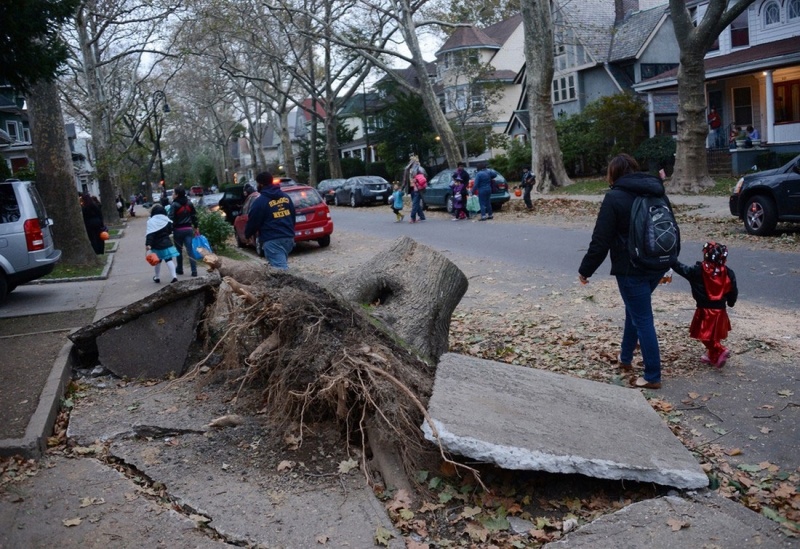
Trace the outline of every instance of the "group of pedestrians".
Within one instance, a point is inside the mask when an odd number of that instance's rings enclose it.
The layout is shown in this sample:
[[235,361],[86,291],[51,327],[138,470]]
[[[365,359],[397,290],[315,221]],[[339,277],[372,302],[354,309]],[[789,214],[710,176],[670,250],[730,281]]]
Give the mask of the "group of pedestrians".
[[[643,375],[636,378],[632,382],[635,387],[657,389],[661,387],[661,355],[654,323],[651,296],[662,281],[668,268],[650,270],[634,264],[627,244],[632,223],[631,208],[637,196],[647,195],[666,198],[663,182],[660,178],[641,172],[635,160],[627,154],[620,154],[612,159],[608,167],[607,178],[610,188],[601,205],[589,247],[578,270],[580,282],[585,285],[610,252],[611,260],[611,274],[615,276],[620,294],[625,307],[625,318],[618,362],[621,371],[632,371],[634,352],[640,347],[644,369]],[[727,265],[727,247],[713,241],[705,244],[702,250],[702,260],[690,267],[674,259],[671,268],[690,282],[697,308],[690,326],[689,335],[703,343],[708,351],[699,358],[701,362],[721,368],[729,358],[731,352],[721,344],[731,328],[725,306],[734,306],[738,296],[735,274]]]
[[147,222],[146,232],[145,253],[147,259],[154,267],[153,281],[160,284],[160,270],[162,261],[166,264],[170,272],[171,282],[177,282],[177,275],[184,275],[184,255],[187,256],[192,278],[198,276],[197,265],[192,248],[192,241],[194,237],[200,234],[196,209],[187,196],[184,187],[179,187],[173,190],[173,201],[171,205],[164,195],[162,202],[151,207],[150,216]]

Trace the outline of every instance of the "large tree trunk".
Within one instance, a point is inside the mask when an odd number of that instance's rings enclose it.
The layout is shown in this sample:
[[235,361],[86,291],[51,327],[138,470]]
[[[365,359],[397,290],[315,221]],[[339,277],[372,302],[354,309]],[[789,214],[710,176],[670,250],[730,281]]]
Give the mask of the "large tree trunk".
[[728,0],[710,0],[701,21],[696,22],[686,7],[686,0],[669,0],[670,10],[676,39],[680,49],[680,64],[677,77],[679,93],[678,130],[675,170],[667,185],[671,192],[695,192],[714,186],[714,180],[709,176],[705,145],[708,133],[706,109],[704,55],[724,29],[755,0],[738,0],[729,7]]
[[41,82],[32,87],[31,93],[27,98],[36,163],[37,187],[45,204],[49,216],[54,220],[53,233],[56,247],[62,251],[61,262],[71,265],[95,265],[101,263],[91,245],[82,218],[72,164],[56,82]]
[[335,98],[329,96],[326,100],[326,110],[325,127],[326,149],[330,174],[330,178],[343,178],[343,173],[341,159],[339,155],[337,134],[338,120],[334,107],[337,103]]
[[372,308],[371,312],[373,316],[380,319],[421,355],[437,361],[440,356],[449,350],[449,326],[452,313],[468,288],[468,282],[463,272],[443,255],[407,237],[401,237],[390,247],[374,256],[371,260],[348,273],[333,280],[330,285],[349,300]]
[[530,114],[530,126],[532,153],[532,167],[536,177],[536,192],[548,193],[553,187],[562,187],[569,184],[570,180],[564,167],[558,140],[552,108],[552,82],[554,73],[553,58],[553,30],[550,0],[528,0],[521,3],[524,29],[528,110]]

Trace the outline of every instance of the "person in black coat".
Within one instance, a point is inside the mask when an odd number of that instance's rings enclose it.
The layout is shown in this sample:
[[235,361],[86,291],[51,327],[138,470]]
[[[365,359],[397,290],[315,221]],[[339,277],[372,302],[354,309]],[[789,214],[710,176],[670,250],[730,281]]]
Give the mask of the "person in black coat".
[[104,254],[105,245],[100,235],[105,229],[105,225],[101,209],[99,206],[88,193],[83,193],[80,198],[80,202],[84,224],[93,249],[96,254]]
[[637,195],[665,196],[663,182],[657,177],[639,171],[638,163],[627,154],[619,154],[609,162],[607,178],[611,188],[605,196],[600,209],[589,247],[579,267],[579,281],[585,285],[610,252],[611,260],[611,274],[615,276],[626,311],[624,329],[618,361],[623,370],[632,369],[633,352],[639,343],[644,364],[644,375],[633,382],[635,387],[657,389],[661,387],[661,361],[659,345],[653,319],[651,295],[660,282],[666,270],[657,272],[643,270],[632,263],[627,247],[631,218],[631,208]]

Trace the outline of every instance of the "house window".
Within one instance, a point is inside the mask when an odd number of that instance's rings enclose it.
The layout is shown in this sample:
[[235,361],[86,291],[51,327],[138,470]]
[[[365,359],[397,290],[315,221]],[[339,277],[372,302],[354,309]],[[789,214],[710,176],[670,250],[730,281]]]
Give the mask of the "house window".
[[787,10],[788,19],[791,20],[800,18],[800,0],[790,0]]
[[764,8],[764,22],[765,26],[775,25],[780,23],[780,8],[777,2],[768,2]]
[[800,122],[800,80],[793,80],[774,85],[775,109],[775,118],[776,122]]
[[731,42],[732,47],[740,47],[749,45],[748,9],[744,11],[730,24]]
[[18,127],[18,123],[15,121],[6,121],[6,130],[10,137],[14,140],[18,140],[19,136]]
[[23,142],[27,143],[31,143],[31,138],[30,129],[26,128],[22,128],[22,138]]
[[663,113],[656,116],[655,123],[655,131],[656,135],[677,135],[677,114],[663,114]]
[[477,89],[473,91],[471,98],[471,109],[474,111],[479,111],[483,109],[484,105],[483,90]]
[[733,98],[734,123],[739,126],[751,125],[753,121],[752,112],[751,90],[748,86],[741,88],[734,88],[732,92]]
[[455,104],[455,109],[461,111],[465,110],[467,107],[466,92],[463,88],[456,91]]
[[643,80],[654,77],[658,75],[673,69],[677,67],[677,64],[659,64],[641,63],[641,79]]
[[555,78],[553,81],[552,92],[552,97],[553,103],[557,103],[574,100],[576,98],[575,81],[575,76],[572,74]]

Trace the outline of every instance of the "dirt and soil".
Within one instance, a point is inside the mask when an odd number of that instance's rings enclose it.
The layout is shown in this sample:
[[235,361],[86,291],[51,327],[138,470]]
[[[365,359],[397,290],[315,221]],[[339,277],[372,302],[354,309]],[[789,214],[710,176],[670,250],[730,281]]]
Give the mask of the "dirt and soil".
[[[798,313],[743,302],[731,311],[733,330],[728,342],[735,355],[722,372],[714,372],[697,364],[702,347],[687,336],[688,324],[695,307],[690,295],[656,291],[653,301],[664,360],[665,389],[652,395],[651,402],[689,448],[693,449],[722,494],[782,523],[788,536],[796,534],[800,520],[800,473],[796,457],[770,461],[762,458],[754,462],[747,444],[769,446],[786,433],[774,425],[756,423],[754,428],[737,432],[724,422],[688,416],[720,413],[714,402],[721,395],[708,388],[710,376],[720,374],[724,381],[741,381],[738,386],[761,384],[775,399],[759,401],[765,415],[782,419],[781,429],[796,421],[797,403],[790,386],[769,386],[769,380],[747,369],[750,362],[794,369],[800,346],[797,335]],[[584,288],[577,283],[577,275],[567,280],[551,280],[541,277],[534,264],[525,273],[464,258],[451,257],[467,275],[471,286],[452,317],[450,350],[485,358],[536,367],[610,383],[625,384],[627,379],[617,371],[615,361],[624,313],[613,278],[598,275]],[[573,517],[582,523],[629,504],[664,492],[655,486],[588,479],[584,477],[503,471],[480,465],[481,479],[491,490],[491,495],[480,489],[470,475],[460,476],[447,465],[418,471],[415,480],[427,489],[420,504],[401,492],[381,492],[390,516],[406,536],[410,547],[425,547],[428,539],[444,547],[466,541],[477,546],[526,546],[559,538],[563,523]],[[745,235],[740,221],[731,218],[698,216],[696,207],[678,207],[683,239],[700,241],[713,238],[724,243],[797,252],[799,233],[790,227],[782,235],[766,239]],[[348,239],[341,233],[323,253],[306,246],[293,256],[292,269],[318,282],[345,272],[372,257],[380,241],[366,237]],[[564,227],[592,228],[599,205],[570,199],[537,200],[534,212],[524,211],[517,200],[495,218],[502,223],[538,223]],[[271,465],[285,460],[308,463],[318,451],[334,464],[344,455],[325,449],[327,444],[342,445],[342,437],[308,445],[294,457],[286,436],[259,437],[254,430],[253,437],[259,453],[270,456]],[[516,518],[536,526],[524,535],[513,531]],[[363,209],[363,215],[385,215],[385,208]],[[682,394],[669,393],[670,384],[689,388]],[[428,212],[428,218],[448,217],[444,212]],[[236,442],[241,451],[249,451],[245,439]],[[71,450],[62,444],[53,451],[70,454]],[[23,465],[17,462],[9,466],[18,474]],[[228,452],[235,450],[232,439],[224,445]]]

